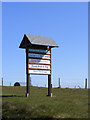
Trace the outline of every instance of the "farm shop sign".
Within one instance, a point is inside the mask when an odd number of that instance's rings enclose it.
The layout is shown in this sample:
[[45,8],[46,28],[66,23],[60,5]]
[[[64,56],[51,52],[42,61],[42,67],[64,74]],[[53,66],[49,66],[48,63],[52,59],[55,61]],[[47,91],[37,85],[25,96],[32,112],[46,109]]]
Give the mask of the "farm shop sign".
[[46,69],[50,69],[50,65],[41,65],[37,64],[39,65],[35,64],[29,64],[29,68],[35,68]]
[[45,58],[50,59],[50,55],[39,54],[29,53],[29,57],[33,57],[40,58]]
[[28,49],[30,53],[31,52],[35,52],[46,53],[50,53],[50,50],[46,50],[38,49]]
[[30,59],[29,57],[29,62],[37,63],[50,64],[50,60],[46,60],[38,59]]
[[58,47],[58,46],[54,41],[52,38],[41,36],[34,35],[28,34],[24,34],[24,36],[22,42],[20,44],[19,48],[23,48],[26,49],[26,97],[30,96],[30,83],[29,85],[30,78],[30,74],[44,75],[48,75],[48,96],[51,96],[51,49],[54,47]]
[[29,73],[32,74],[46,74],[44,75],[50,74],[50,69],[49,71],[45,70],[29,70]]
[[28,74],[40,74],[44,75],[42,74],[49,75],[51,74],[51,54],[50,50],[35,49],[28,49]]

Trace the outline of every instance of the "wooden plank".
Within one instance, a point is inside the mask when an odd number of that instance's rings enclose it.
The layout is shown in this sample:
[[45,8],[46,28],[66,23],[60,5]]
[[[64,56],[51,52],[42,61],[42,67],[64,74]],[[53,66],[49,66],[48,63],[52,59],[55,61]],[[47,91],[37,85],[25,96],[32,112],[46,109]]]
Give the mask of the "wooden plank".
[[50,59],[50,55],[40,54],[29,53],[28,56],[28,57],[35,58],[43,58]]
[[28,59],[37,59],[48,60],[52,60],[49,58],[42,58],[32,57],[28,57]]
[[48,69],[36,68],[27,68],[30,70],[49,70],[50,71],[52,69]]
[[50,50],[44,49],[46,50],[42,49],[28,49],[29,52],[35,52],[46,53],[50,53]]
[[51,55],[51,53],[45,53],[35,52],[31,52],[29,51],[28,53],[40,54],[49,55]]
[[41,63],[46,64],[50,64],[50,60],[46,60],[38,59],[29,59],[29,62]]
[[51,64],[39,63],[32,62],[28,62],[28,64],[33,64],[44,65],[50,65],[51,67]]
[[37,68],[44,69],[50,69],[52,67],[49,65],[44,65],[32,64],[28,64],[28,68],[35,68],[39,69]]
[[46,50],[47,48],[47,46],[39,45],[31,45],[27,47],[30,49],[41,49]]
[[30,73],[28,74],[37,75],[50,75],[51,73],[50,74],[40,73]]
[[31,73],[38,74],[50,74],[50,71],[46,70],[29,70],[30,75]]

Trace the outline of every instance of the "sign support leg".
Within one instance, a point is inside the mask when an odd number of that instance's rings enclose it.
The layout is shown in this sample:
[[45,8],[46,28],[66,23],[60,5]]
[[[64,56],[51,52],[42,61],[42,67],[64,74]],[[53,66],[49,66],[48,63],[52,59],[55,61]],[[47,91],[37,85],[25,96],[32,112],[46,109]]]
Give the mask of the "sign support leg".
[[29,77],[30,77],[28,73],[28,49],[26,47],[26,83],[27,81],[26,86],[26,97],[29,97],[30,95],[30,90]]
[[29,78],[29,74],[27,74],[27,82],[26,93],[26,97],[29,97],[30,95],[30,87]]
[[48,75],[48,96],[51,96],[51,75]]

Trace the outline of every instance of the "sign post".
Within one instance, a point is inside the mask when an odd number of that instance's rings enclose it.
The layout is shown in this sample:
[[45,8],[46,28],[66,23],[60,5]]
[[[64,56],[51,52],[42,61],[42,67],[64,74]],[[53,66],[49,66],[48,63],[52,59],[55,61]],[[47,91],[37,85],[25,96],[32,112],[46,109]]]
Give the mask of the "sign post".
[[48,75],[48,96],[51,96],[51,48],[56,47],[58,47],[58,45],[54,42],[52,38],[45,37],[41,36],[33,35],[29,35],[25,34],[21,43],[19,47],[19,48],[23,48],[26,49],[26,84],[27,82],[26,87],[26,97],[29,97],[30,95],[30,82],[29,84],[30,80],[29,82],[30,79],[29,78],[31,74],[36,75]]
[[26,82],[27,80],[26,85],[27,83],[26,88],[26,97],[29,97],[30,95],[30,87],[29,80],[28,67],[28,49],[26,47]]
[[48,75],[48,96],[51,96],[51,75]]

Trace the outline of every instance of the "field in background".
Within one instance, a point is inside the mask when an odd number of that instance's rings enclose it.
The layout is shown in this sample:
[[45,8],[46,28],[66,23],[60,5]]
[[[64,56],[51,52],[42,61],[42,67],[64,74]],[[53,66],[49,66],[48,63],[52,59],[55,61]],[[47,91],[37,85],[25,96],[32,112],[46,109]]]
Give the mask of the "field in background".
[[47,117],[47,119],[58,118],[88,118],[88,90],[86,89],[76,89],[54,88],[52,89],[53,97],[46,97],[48,90],[47,88],[39,87],[32,87],[30,88],[31,92],[31,97],[27,98],[25,96],[26,91],[26,87],[18,87],[12,86],[14,87],[3,87],[2,92],[2,116],[4,119],[9,118],[13,118],[17,119],[22,118],[42,118],[46,120]]

